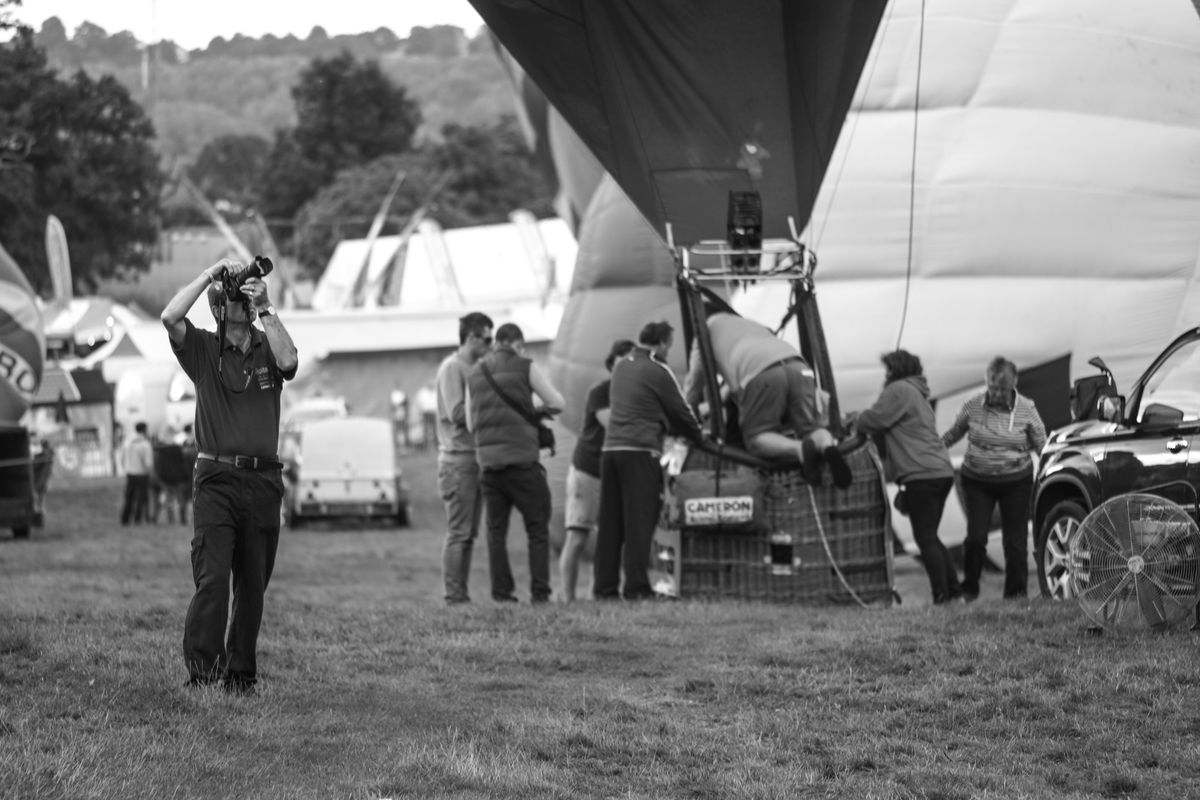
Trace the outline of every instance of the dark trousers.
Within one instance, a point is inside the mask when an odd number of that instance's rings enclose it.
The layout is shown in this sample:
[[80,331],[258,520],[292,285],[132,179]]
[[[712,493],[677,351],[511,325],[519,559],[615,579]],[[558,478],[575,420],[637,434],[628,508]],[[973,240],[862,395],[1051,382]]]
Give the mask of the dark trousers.
[[127,475],[125,484],[124,499],[121,515],[121,524],[126,525],[132,521],[138,523],[150,520],[150,475]]
[[195,592],[186,614],[182,653],[191,679],[206,682],[221,678],[244,687],[256,681],[256,646],[263,610],[263,597],[273,570],[279,536],[280,508],[283,490],[280,470],[258,471],[238,469],[230,465],[203,460],[196,462],[193,515],[195,533],[190,549]]
[[939,604],[961,595],[962,591],[954,564],[948,550],[938,537],[938,531],[946,500],[953,486],[953,477],[932,479],[914,480],[904,483],[904,488],[913,535],[931,586],[933,602]]
[[480,480],[485,513],[492,597],[498,601],[514,598],[515,583],[507,550],[507,535],[511,511],[515,507],[522,516],[527,536],[531,599],[535,602],[546,602],[551,596],[549,557],[549,525],[552,503],[545,468],[537,462],[482,471]]
[[980,481],[963,475],[962,479],[967,519],[967,531],[964,546],[964,570],[963,589],[965,593],[978,595],[982,570],[986,557],[986,548],[994,509],[998,503],[1000,511],[1005,567],[1004,598],[1023,597],[1027,595],[1029,519],[1029,507],[1033,482],[1029,473],[1016,480],[1000,482]]
[[658,457],[652,453],[643,451],[607,451],[602,454],[600,502],[594,562],[594,596],[598,599],[611,599],[619,596],[618,589],[622,564],[625,578],[622,594],[626,599],[640,599],[654,596],[647,574],[654,534],[661,510],[662,472]]

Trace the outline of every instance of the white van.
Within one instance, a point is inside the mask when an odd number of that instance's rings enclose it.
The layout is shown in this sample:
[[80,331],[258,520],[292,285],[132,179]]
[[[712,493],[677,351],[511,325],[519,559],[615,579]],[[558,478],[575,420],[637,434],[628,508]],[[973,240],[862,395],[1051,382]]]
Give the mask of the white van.
[[286,504],[289,526],[296,527],[309,520],[328,517],[356,517],[369,520],[384,519],[401,526],[408,525],[408,494],[398,465],[391,420],[349,416],[320,420],[304,425],[294,479],[288,488]]

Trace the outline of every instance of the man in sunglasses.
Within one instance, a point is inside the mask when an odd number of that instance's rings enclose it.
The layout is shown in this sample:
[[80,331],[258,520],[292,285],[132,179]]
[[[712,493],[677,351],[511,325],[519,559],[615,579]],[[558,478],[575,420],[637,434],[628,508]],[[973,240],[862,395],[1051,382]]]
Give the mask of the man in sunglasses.
[[[184,658],[192,687],[221,681],[229,692],[252,693],[257,678],[256,648],[265,591],[272,572],[278,543],[283,487],[280,462],[277,455],[282,383],[295,375],[298,363],[296,348],[270,302],[267,287],[261,278],[270,268],[256,272],[238,262],[223,258],[180,289],[161,314],[175,357],[196,388],[195,430],[197,458],[193,479],[194,500],[191,558],[195,591],[186,615],[183,642]],[[204,293],[223,336],[196,328],[185,315]],[[233,620],[229,620],[231,576]],[[252,326],[257,318],[263,329]]]
[[446,511],[448,527],[443,553],[444,600],[450,605],[470,602],[468,582],[473,544],[478,535],[482,505],[479,466],[477,462],[475,438],[467,426],[466,397],[467,377],[474,365],[491,349],[494,322],[485,314],[473,311],[459,319],[459,347],[442,361],[437,371],[436,384],[437,397],[438,487]]

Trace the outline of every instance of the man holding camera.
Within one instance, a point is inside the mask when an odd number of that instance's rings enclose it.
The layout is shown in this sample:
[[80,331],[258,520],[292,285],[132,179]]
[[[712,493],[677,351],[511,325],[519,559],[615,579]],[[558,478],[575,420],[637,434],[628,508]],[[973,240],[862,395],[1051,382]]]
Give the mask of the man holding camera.
[[[222,682],[226,690],[250,694],[256,681],[256,647],[265,590],[272,572],[278,542],[283,484],[277,450],[282,382],[295,376],[298,362],[295,346],[272,306],[262,277],[271,270],[270,260],[258,257],[251,266],[223,258],[178,291],[161,314],[176,358],[196,388],[195,434],[198,452],[194,475],[194,533],[191,555],[195,592],[186,614],[183,649],[191,686]],[[209,306],[218,322],[218,333],[196,329],[185,314],[206,290]],[[231,575],[233,589],[232,622],[227,629]],[[251,327],[257,317],[263,330]]]

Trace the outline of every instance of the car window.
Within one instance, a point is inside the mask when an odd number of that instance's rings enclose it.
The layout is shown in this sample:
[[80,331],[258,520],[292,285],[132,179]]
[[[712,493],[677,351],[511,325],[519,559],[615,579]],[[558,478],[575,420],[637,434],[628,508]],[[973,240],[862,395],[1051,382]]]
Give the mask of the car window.
[[1147,380],[1138,408],[1137,421],[1141,422],[1148,404],[1161,403],[1183,411],[1183,421],[1200,421],[1200,340],[1194,340],[1184,345],[1170,355],[1167,359]]

